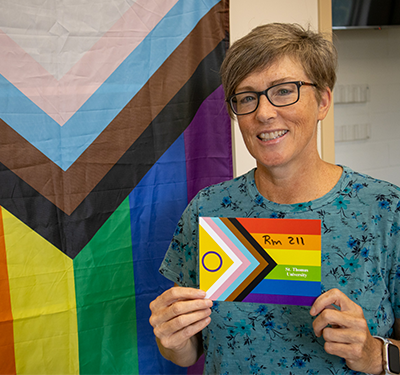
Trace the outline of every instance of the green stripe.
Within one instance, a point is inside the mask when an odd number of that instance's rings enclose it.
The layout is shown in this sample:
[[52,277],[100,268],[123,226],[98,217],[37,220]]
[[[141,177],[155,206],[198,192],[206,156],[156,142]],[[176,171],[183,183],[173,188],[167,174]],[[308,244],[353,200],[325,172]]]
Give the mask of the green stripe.
[[[298,281],[304,280],[305,281],[321,281],[321,267],[315,266],[307,266],[285,265],[278,265],[264,278],[269,279],[289,280]],[[308,270],[306,271],[300,271],[302,270]]]
[[78,324],[80,374],[138,374],[137,335],[132,250],[129,202],[128,197],[112,215],[74,260]]

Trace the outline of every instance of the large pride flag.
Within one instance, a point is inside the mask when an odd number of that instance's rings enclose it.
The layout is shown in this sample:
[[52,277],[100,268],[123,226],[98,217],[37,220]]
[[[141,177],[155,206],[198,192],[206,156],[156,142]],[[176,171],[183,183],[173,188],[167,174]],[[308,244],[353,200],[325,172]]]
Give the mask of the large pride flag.
[[226,0],[123,0],[41,1],[0,2],[0,374],[164,374],[197,373],[197,368],[183,369],[165,361],[158,352],[149,320],[149,302],[172,285],[157,272],[183,209],[200,188],[232,177],[230,120],[224,107],[224,97],[218,72],[228,44],[228,5]]

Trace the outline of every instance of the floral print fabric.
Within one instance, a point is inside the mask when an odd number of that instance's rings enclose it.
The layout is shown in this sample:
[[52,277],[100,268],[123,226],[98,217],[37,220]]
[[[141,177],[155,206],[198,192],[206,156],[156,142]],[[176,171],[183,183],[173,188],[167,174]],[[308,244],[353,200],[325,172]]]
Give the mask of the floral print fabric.
[[[188,206],[182,216],[160,270],[163,275],[180,285],[190,287],[198,287],[198,216],[321,219],[322,233],[321,293],[336,287],[362,307],[371,333],[387,337],[391,335],[395,318],[400,317],[399,306],[400,259],[397,246],[400,228],[400,189],[394,185],[355,172],[344,166],[342,176],[334,188],[326,195],[314,201],[291,205],[281,205],[269,201],[259,194],[254,181],[254,169],[241,177],[203,189]],[[341,358],[327,354],[323,348],[324,340],[315,336],[312,327],[313,318],[309,314],[310,307],[282,305],[224,302],[214,302],[210,324],[203,332],[203,342],[205,353],[205,374],[354,374]]]

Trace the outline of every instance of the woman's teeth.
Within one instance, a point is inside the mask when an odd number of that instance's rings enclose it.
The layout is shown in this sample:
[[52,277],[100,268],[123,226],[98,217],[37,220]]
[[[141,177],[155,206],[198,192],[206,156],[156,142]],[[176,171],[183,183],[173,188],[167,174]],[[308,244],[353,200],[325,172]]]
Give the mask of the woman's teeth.
[[261,133],[258,137],[262,140],[272,140],[280,137],[287,133],[287,130],[281,130],[283,131],[278,131],[266,133]]

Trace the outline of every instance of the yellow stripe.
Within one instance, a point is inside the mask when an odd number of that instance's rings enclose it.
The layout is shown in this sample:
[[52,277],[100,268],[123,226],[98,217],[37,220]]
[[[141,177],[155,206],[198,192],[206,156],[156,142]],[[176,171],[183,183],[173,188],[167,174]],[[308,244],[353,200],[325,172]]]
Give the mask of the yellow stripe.
[[321,266],[321,252],[313,250],[309,251],[287,250],[280,250],[268,249],[268,254],[274,259],[277,264],[301,265],[316,266]]
[[79,374],[79,369],[77,320],[74,277],[72,260],[3,208],[4,231],[9,277],[12,312],[14,319],[14,335],[16,366],[17,374]]
[[293,249],[306,250],[321,250],[321,235],[302,235],[280,234],[256,233],[252,233],[252,235],[259,244],[265,249]]

